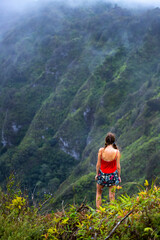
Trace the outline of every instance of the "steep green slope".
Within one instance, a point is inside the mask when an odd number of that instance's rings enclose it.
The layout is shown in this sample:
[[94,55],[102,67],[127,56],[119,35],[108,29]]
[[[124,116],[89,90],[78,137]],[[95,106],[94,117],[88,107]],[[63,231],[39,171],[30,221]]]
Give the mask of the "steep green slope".
[[[89,141],[83,152],[83,157],[86,161],[80,165],[63,185],[59,188],[57,199],[62,195],[69,199],[73,196],[79,195],[81,202],[86,195],[89,201],[94,198],[95,191],[94,180],[94,174],[89,174],[95,167],[98,148],[97,143],[99,143],[99,147],[103,145],[102,139],[104,139],[106,132],[111,130],[116,133],[120,147],[122,148],[122,169],[123,183],[136,181],[143,182],[145,178],[152,179],[159,175],[160,171],[158,162],[159,160],[159,112],[160,108],[159,101],[159,78],[157,72],[159,64],[158,61],[159,57],[159,36],[157,35],[158,29],[153,25],[155,29],[150,29],[146,36],[143,46],[129,55],[125,54],[124,50],[120,50],[114,57],[109,57],[108,61],[104,62],[103,67],[100,67],[90,79],[91,83],[84,86],[85,92],[81,91],[79,95],[82,94],[81,99],[87,99],[86,93],[90,93],[87,105],[88,109],[94,106],[95,111],[93,115],[94,122],[88,136]],[[109,82],[107,82],[108,65],[110,69],[115,69],[113,76],[109,74]],[[125,190],[132,191],[133,186],[128,185]],[[79,128],[77,127],[76,135],[79,135]],[[105,76],[105,82],[103,82],[103,76]],[[98,80],[99,86],[95,84]],[[83,105],[84,107],[86,103],[85,100]],[[92,95],[92,86],[94,90]],[[92,101],[90,105],[90,98]],[[84,177],[85,172],[87,175]]]
[[[146,177],[150,180],[159,174],[160,168],[158,164],[160,117],[159,112],[160,108],[159,91],[159,59],[160,55],[159,42],[160,38],[159,25],[160,10],[158,9],[142,13],[136,13],[106,4],[99,4],[85,8],[79,7],[73,9],[67,6],[55,5],[51,3],[36,11],[24,16],[22,20],[4,34],[0,43],[1,52],[0,61],[0,83],[1,87],[0,104],[1,151],[0,162],[0,180],[2,184],[10,172],[15,171],[21,182],[23,187],[27,188],[30,194],[36,186],[36,192],[50,192],[54,194],[56,204],[63,199],[81,201],[86,194],[89,201],[93,201],[95,192],[94,175],[98,148],[103,146],[106,133],[111,130],[116,133],[118,143],[122,150],[122,179],[124,183],[131,181],[143,181]],[[127,184],[126,191],[132,191]]]

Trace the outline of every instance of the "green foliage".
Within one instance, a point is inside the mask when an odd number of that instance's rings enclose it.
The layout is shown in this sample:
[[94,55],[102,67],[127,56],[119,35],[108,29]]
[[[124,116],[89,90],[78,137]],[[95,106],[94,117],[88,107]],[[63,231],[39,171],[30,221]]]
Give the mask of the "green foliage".
[[14,176],[12,175],[7,185],[7,191],[5,194],[0,188],[0,207],[1,205],[0,214],[0,237],[2,240],[9,239],[20,239],[18,240],[27,239],[43,239],[42,234],[43,232],[47,231],[47,230],[50,225],[51,224],[45,220],[47,220],[47,216],[43,216],[39,215],[38,211],[40,210],[43,204],[41,202],[37,208],[29,205],[29,201],[28,196],[24,195],[21,191],[18,186],[15,185],[15,183]]
[[[159,209],[160,199],[160,189],[156,185],[152,184],[152,188],[144,190],[138,193],[138,196],[129,197],[128,195],[122,195],[118,200],[111,203],[104,204],[100,208],[98,213],[93,208],[89,207],[87,211],[83,212],[76,211],[75,207],[71,206],[69,210],[63,213],[62,217],[59,218],[55,215],[53,222],[52,231],[49,228],[48,233],[49,239],[104,239],[109,234],[116,224],[126,216],[129,211],[134,210],[126,219],[117,229],[113,234],[111,239],[136,239],[138,236],[138,239],[148,239],[151,237],[158,240],[160,230],[159,225],[160,213]],[[147,180],[144,186],[148,185]]]
[[138,194],[130,197],[127,194],[119,196],[118,199],[109,203],[105,203],[100,207],[98,212],[89,206],[83,203],[79,206],[71,205],[66,209],[63,208],[61,212],[53,212],[50,214],[43,212],[43,215],[39,213],[45,203],[40,203],[38,208],[28,205],[28,199],[14,184],[14,178],[12,175],[8,184],[8,188],[6,193],[0,190],[0,237],[2,240],[9,239],[30,239],[41,240],[49,239],[47,240],[70,239],[95,239],[100,240],[106,238],[117,224],[119,225],[111,235],[110,239],[136,239],[136,238],[145,240],[152,239],[159,239],[160,235],[160,187],[156,186],[154,181],[151,187],[149,187],[149,182],[145,180],[144,187],[142,186]]

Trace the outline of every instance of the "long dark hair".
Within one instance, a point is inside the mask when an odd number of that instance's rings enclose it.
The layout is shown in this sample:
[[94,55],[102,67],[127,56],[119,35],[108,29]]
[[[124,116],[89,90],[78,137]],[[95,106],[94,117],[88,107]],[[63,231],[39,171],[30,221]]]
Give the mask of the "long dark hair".
[[105,149],[108,145],[112,145],[114,147],[112,148],[118,149],[118,148],[115,142],[115,135],[113,133],[109,132],[106,137],[105,140],[105,147],[104,147]]

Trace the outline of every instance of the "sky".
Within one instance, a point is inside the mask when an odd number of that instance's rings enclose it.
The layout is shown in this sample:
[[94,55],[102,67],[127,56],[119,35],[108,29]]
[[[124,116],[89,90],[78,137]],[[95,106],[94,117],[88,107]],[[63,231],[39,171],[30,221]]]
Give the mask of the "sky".
[[[70,5],[75,6],[80,5],[78,4],[83,4],[87,2],[89,3],[93,3],[102,0],[0,0],[0,9],[2,9],[7,12],[14,11],[20,11],[24,10],[30,6],[32,5],[36,7],[38,3],[40,5],[43,1],[43,3],[49,1],[56,1],[60,2],[61,1],[68,2]],[[142,7],[160,7],[160,0],[103,0],[103,1],[115,3],[123,7],[133,8],[133,7],[137,8]]]

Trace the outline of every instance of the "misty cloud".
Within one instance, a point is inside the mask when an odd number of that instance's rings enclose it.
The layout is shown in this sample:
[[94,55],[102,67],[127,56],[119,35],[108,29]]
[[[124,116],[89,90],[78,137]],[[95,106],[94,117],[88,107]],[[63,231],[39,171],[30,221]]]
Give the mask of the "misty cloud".
[[[126,7],[160,7],[160,0],[49,0],[51,1],[62,2],[67,3],[73,6],[82,5],[93,4],[99,2],[106,2],[120,5]],[[42,1],[47,1],[45,0],[41,0]],[[41,1],[39,0],[37,0],[37,1]]]
[[[65,2],[67,2],[72,5],[76,5],[80,4],[82,5],[83,3],[83,5],[87,4],[91,4],[102,1],[103,2],[114,3],[120,5],[122,5],[126,7],[141,7],[139,6],[144,7],[160,7],[160,0],[65,0]],[[62,0],[57,0],[58,2],[60,1],[64,1]],[[51,0],[53,1],[55,0]]]
[[158,0],[129,0],[131,1],[125,0],[112,0],[112,2],[113,2],[126,7],[160,7],[160,1]]
[[0,9],[2,9],[5,11],[20,11],[25,9],[31,6],[37,7],[37,3],[39,5],[43,3],[43,4],[47,2],[56,2],[67,3],[72,6],[83,5],[89,4],[93,4],[97,2],[103,1],[104,2],[108,2],[120,5],[120,6],[129,7],[160,7],[160,1],[158,0],[1,0],[0,3]]

